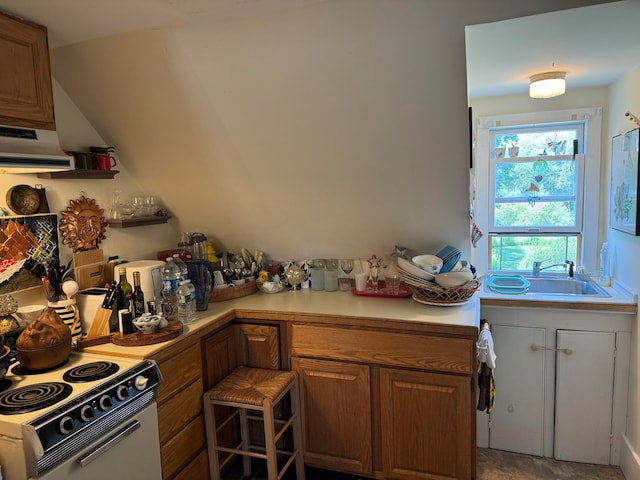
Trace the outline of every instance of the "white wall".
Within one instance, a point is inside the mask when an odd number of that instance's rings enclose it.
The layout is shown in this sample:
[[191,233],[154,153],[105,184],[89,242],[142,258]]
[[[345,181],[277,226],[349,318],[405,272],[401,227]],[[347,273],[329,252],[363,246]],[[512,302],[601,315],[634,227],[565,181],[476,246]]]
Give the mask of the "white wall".
[[[0,198],[4,199],[8,190],[18,184],[36,185],[41,183],[45,190],[51,213],[60,213],[68,207],[70,201],[84,195],[95,200],[104,211],[104,217],[108,218],[114,190],[119,190],[124,193],[134,194],[153,193],[144,191],[133,178],[125,165],[119,165],[115,168],[121,172],[112,180],[70,180],[38,178],[35,174],[0,174]],[[106,237],[98,246],[104,250],[105,257],[116,256],[128,260],[155,258],[155,252],[162,249],[173,248],[179,240],[179,235],[173,224],[147,227],[143,230],[138,228],[122,229],[107,228],[105,232]],[[53,85],[55,110],[60,143],[64,151],[88,150],[89,145],[104,146],[108,145],[101,137],[60,87],[54,79]],[[61,235],[59,245],[62,264],[66,264],[71,259],[72,251],[68,246],[63,244]],[[9,211],[4,200],[0,206],[12,216],[16,213]]]
[[[630,449],[623,458],[622,468],[629,480],[640,480],[640,359],[638,353],[638,346],[640,342],[640,332],[636,321],[633,329],[629,386],[629,406],[627,428],[627,438]],[[637,126],[625,116],[625,112],[629,111],[636,115],[640,115],[640,94],[637,87],[640,81],[640,65],[632,69],[611,87],[609,116],[608,120],[610,137],[607,143],[607,158],[610,158],[610,138],[615,135],[623,133]],[[640,292],[640,261],[640,238],[611,229],[607,229],[607,240],[611,247],[614,279],[620,282],[635,293]],[[610,165],[606,170],[607,200],[610,192]],[[605,227],[608,226],[608,207],[607,212]]]
[[468,149],[464,27],[470,24],[581,4],[576,0],[527,2],[488,0],[473,2],[426,0],[351,0],[325,2],[261,16],[181,28],[136,32],[53,50],[52,73],[102,136],[115,147],[127,168],[144,189],[158,193],[176,215],[179,230],[204,231],[220,250],[261,249],[274,259],[386,255],[399,244],[430,253],[449,243],[468,251]]

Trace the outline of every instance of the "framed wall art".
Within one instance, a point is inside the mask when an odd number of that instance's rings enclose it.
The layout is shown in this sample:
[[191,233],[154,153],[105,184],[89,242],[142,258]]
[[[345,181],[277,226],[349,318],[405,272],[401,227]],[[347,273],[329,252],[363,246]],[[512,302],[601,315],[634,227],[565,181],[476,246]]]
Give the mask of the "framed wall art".
[[37,214],[25,216],[8,216],[0,217],[0,294],[10,293],[30,287],[41,285],[41,279],[31,273],[29,266],[43,263],[56,268],[59,264],[58,223],[56,214]]
[[640,237],[640,221],[638,209],[638,194],[639,172],[638,166],[640,127],[622,134],[612,138],[611,162],[610,222],[610,227]]

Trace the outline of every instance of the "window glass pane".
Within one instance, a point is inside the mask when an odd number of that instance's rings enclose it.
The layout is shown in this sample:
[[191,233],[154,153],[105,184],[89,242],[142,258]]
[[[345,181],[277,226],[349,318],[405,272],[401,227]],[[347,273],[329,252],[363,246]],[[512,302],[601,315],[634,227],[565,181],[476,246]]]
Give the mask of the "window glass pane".
[[531,157],[541,155],[553,156],[560,155],[570,155],[574,153],[574,140],[579,140],[578,147],[580,146],[582,136],[583,124],[550,124],[546,125],[518,128],[501,129],[494,131],[494,139],[493,144],[495,148],[518,146],[518,154],[513,156],[526,157]]
[[539,202],[531,206],[527,204],[519,203],[506,203],[496,204],[495,209],[494,224],[498,227],[529,227],[533,228],[538,227],[570,227],[575,226],[575,202],[549,202],[541,203]]
[[495,165],[495,176],[494,227],[570,227],[576,225],[576,206],[577,170],[572,160],[547,160],[541,158],[537,160],[519,162],[501,161]]
[[[576,235],[543,236],[530,236],[492,235],[491,240],[491,270],[532,271],[533,261],[543,261],[543,267],[555,264],[563,264],[567,260],[575,261],[577,257],[577,247],[578,239]],[[546,269],[550,274],[567,271],[561,266]]]

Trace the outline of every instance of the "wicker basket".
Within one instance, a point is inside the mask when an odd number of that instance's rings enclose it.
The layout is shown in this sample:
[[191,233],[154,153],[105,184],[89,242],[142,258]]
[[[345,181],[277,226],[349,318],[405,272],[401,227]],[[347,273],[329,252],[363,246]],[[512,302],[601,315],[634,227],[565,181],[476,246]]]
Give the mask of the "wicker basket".
[[413,292],[412,298],[419,303],[438,304],[459,304],[467,302],[479,288],[481,284],[478,280],[474,279],[467,283],[458,287],[449,288],[445,288],[435,284],[431,285],[421,284],[409,282],[405,278],[405,282]]
[[220,302],[236,298],[247,296],[257,292],[257,286],[255,281],[250,281],[242,285],[225,288],[214,288],[209,302],[211,303]]

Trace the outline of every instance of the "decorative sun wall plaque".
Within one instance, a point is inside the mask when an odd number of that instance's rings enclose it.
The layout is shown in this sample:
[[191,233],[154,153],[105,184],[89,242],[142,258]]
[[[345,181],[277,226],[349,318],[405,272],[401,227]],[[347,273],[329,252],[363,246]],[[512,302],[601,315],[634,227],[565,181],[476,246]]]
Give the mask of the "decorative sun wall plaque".
[[613,137],[611,153],[611,184],[610,207],[610,227],[640,237],[640,220],[637,203],[639,176],[638,162],[639,158],[639,139],[640,129],[638,128],[624,134]]
[[90,199],[82,195],[79,199],[71,200],[69,205],[66,210],[62,212],[62,219],[60,223],[60,230],[63,236],[63,243],[70,246],[74,252],[97,249],[101,240],[105,238],[104,231],[107,225],[103,209],[101,209],[94,199]]

